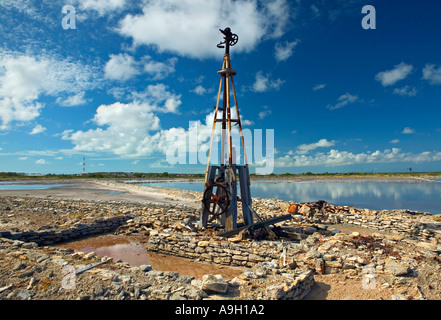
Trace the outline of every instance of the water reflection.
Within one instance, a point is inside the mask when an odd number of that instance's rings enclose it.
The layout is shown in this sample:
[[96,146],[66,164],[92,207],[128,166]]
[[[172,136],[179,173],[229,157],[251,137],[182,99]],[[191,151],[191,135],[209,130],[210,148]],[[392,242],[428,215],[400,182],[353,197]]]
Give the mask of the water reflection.
[[[441,183],[405,183],[383,182],[304,182],[290,183],[282,182],[278,183],[258,182],[251,183],[251,191],[252,197],[267,198],[273,198],[287,201],[306,202],[315,202],[319,200],[323,200],[338,205],[342,205],[353,206],[378,210],[389,209],[406,209],[418,211],[430,212],[436,214],[441,214]],[[197,191],[203,192],[203,182],[167,182],[165,183],[153,183],[148,185]]]
[[74,241],[58,245],[57,247],[70,248],[76,251],[81,251],[86,253],[93,252],[100,256],[105,256],[112,257],[115,261],[119,259],[133,266],[139,266],[144,264],[151,265],[154,270],[178,272],[181,275],[190,275],[200,279],[204,274],[215,273],[221,274],[225,279],[229,280],[242,273],[245,269],[237,267],[229,267],[197,262],[188,259],[149,252],[146,249],[144,244],[142,244],[142,237],[119,235],[112,235],[108,234]]
[[95,237],[87,238],[59,245],[60,247],[71,248],[77,251],[87,252],[85,253],[94,252],[100,256],[106,256],[114,258],[116,260],[120,259],[132,265],[137,266],[144,264],[150,264],[146,249],[139,243],[130,239],[129,237],[114,235],[104,235]]
[[261,183],[256,183],[252,185],[252,195],[258,197],[264,197],[275,198],[288,201],[305,202],[314,202],[318,200],[324,200],[331,203],[339,205],[349,205],[380,210],[383,209],[406,209],[422,211],[426,211],[434,213],[441,213],[441,184],[437,183],[389,183],[361,182],[337,182],[333,183],[311,182],[301,182],[297,183],[279,183],[275,184]]

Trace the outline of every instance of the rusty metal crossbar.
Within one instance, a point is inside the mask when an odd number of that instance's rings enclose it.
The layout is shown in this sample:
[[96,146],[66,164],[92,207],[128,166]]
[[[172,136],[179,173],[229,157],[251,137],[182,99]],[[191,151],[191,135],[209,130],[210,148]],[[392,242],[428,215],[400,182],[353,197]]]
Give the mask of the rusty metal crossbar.
[[251,225],[243,226],[236,229],[235,230],[225,231],[218,234],[215,236],[224,237],[229,237],[235,235],[239,233],[243,230],[249,229],[250,231],[255,232],[255,231],[277,223],[292,219],[292,215],[291,214],[287,214],[287,215],[280,216],[269,219],[264,221],[260,221]]

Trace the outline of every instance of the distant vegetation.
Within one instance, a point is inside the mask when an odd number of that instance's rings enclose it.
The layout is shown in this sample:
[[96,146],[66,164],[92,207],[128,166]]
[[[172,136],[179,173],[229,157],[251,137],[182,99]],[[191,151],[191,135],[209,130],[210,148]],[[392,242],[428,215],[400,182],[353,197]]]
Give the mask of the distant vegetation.
[[11,172],[0,172],[0,179],[49,179],[47,178],[56,179],[139,179],[162,178],[185,178],[189,177],[194,178],[203,178],[205,174],[178,174],[165,172],[161,173],[156,173],[112,172],[100,172],[81,174],[45,174],[47,175],[39,174],[31,174]]
[[[166,178],[175,179],[173,178],[195,179],[204,178],[205,174],[188,174],[170,173],[166,172],[160,173],[118,172],[101,172],[81,174],[48,174],[44,175],[38,174],[30,174],[11,172],[0,172],[0,179],[50,179],[48,178],[55,179],[145,179]],[[369,173],[359,172],[337,173],[317,173],[305,172],[307,173],[295,174],[288,173],[282,174],[261,175],[251,174],[251,178],[292,178],[309,176],[314,177],[328,176],[329,177],[358,177],[356,176],[365,177],[419,177],[430,176],[441,177],[441,172],[395,172],[391,173],[373,172]]]
[[[339,177],[356,176],[360,176],[364,177],[368,176],[377,177],[375,176],[388,177],[410,177],[433,176],[441,176],[441,172],[368,172],[370,173],[362,172],[358,172],[336,173],[327,173],[329,172],[321,173],[317,173],[305,172],[307,173],[295,174],[288,173],[282,174],[270,174],[265,177],[288,177],[311,176],[326,176]],[[250,176],[255,176],[254,174]]]

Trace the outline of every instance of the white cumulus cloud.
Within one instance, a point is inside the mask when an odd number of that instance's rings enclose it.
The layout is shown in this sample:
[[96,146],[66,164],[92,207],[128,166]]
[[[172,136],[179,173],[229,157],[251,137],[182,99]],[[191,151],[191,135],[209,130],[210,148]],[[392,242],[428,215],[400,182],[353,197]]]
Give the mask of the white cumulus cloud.
[[282,85],[283,85],[285,81],[280,79],[272,80],[270,79],[269,75],[265,75],[260,71],[258,72],[257,72],[255,77],[255,81],[252,86],[252,90],[255,92],[266,92],[272,90],[279,90]]
[[52,96],[57,96],[61,93],[76,94],[85,90],[89,90],[95,88],[99,85],[98,73],[95,67],[84,65],[78,62],[73,62],[67,59],[63,59],[47,54],[36,55],[11,52],[6,52],[0,51],[0,130],[4,130],[8,129],[11,122],[16,121],[23,121],[25,122],[33,120],[39,116],[44,106],[38,99],[43,95]]
[[415,87],[411,87],[407,85],[402,88],[395,88],[393,92],[395,94],[402,96],[407,96],[411,97],[416,96],[417,92],[417,90]]
[[399,81],[406,79],[409,74],[413,71],[413,66],[403,62],[393,67],[393,69],[381,72],[376,75],[375,79],[380,82],[384,87],[393,85],[397,83]]
[[40,159],[35,162],[35,163],[39,165],[42,165],[49,164],[47,161],[43,159]]
[[78,131],[74,132],[70,130],[64,131],[62,138],[65,140],[70,140],[75,146],[74,150],[107,152],[119,155],[136,155],[141,154],[149,149],[149,132],[158,130],[160,126],[159,118],[153,112],[154,107],[146,103],[138,103],[136,102],[125,104],[118,102],[110,105],[101,105],[97,110],[93,120],[99,127],[96,129],[91,129],[87,131]]
[[288,155],[275,159],[275,167],[300,167],[323,166],[327,166],[331,167],[358,164],[377,163],[412,162],[417,163],[441,161],[441,152],[430,152],[426,151],[417,154],[413,153],[404,153],[398,148],[393,148],[382,151],[378,150],[374,152],[353,153],[346,151],[341,151],[333,149],[326,153],[319,153],[312,155]]
[[292,56],[294,52],[295,47],[299,44],[300,40],[296,40],[294,41],[287,41],[282,44],[283,43],[276,43],[275,48],[275,55],[276,61],[280,62],[286,60]]
[[38,134],[43,132],[47,129],[46,128],[39,124],[37,124],[30,133],[32,135]]
[[423,79],[429,81],[430,84],[437,85],[441,84],[441,67],[440,65],[437,69],[435,65],[431,64],[427,64],[423,70]]
[[156,85],[149,85],[144,92],[132,92],[133,101],[129,103],[124,103],[118,102],[108,105],[102,105],[98,107],[91,123],[95,124],[97,128],[84,131],[65,130],[62,135],[62,139],[71,141],[75,145],[74,150],[79,151],[91,151],[106,152],[112,154],[129,157],[146,156],[158,150],[158,144],[162,138],[160,120],[157,114],[162,113],[178,112],[178,108],[181,103],[180,96],[170,92],[166,86],[162,84]]
[[317,91],[325,88],[326,86],[326,84],[320,84],[316,85],[313,89],[313,91]]
[[133,39],[134,45],[151,45],[161,52],[166,51],[193,58],[202,58],[219,56],[219,50],[215,45],[222,40],[223,35],[218,31],[228,26],[233,32],[238,34],[240,45],[235,46],[235,52],[249,52],[254,49],[261,40],[278,38],[283,35],[290,18],[290,6],[287,0],[274,0],[270,1],[250,0],[235,1],[231,0],[152,0],[143,2],[142,14],[129,14],[122,19],[117,29],[120,34]]
[[147,55],[141,58],[140,61],[136,61],[135,58],[126,53],[121,53],[116,55],[112,54],[104,67],[105,77],[113,80],[126,81],[143,73],[150,75],[149,80],[161,80],[169,76],[170,74],[175,72],[175,66],[178,60],[176,57],[170,58],[163,62],[153,60],[151,56]]
[[115,80],[125,81],[130,79],[139,74],[140,74],[137,64],[134,58],[126,53],[122,53],[117,55],[110,54],[110,60],[106,64],[104,68],[105,76],[110,79]]
[[60,98],[62,97],[57,98],[56,103],[60,104],[61,106],[70,107],[82,105],[86,104],[88,101],[88,100],[84,98],[85,94],[85,92],[83,91],[76,94],[68,97],[64,99]]
[[207,89],[202,86],[203,85],[199,85],[197,86],[192,90],[190,91],[193,92],[198,95],[205,95],[203,94],[207,93]]
[[152,110],[160,112],[169,113],[178,113],[178,108],[182,102],[181,101],[181,95],[178,95],[169,91],[167,86],[163,84],[157,84],[155,85],[148,85],[146,89],[142,92],[132,92],[131,96],[133,99],[147,102],[151,105],[154,106]]
[[126,4],[126,0],[78,0],[81,9],[84,10],[93,10],[97,12],[102,16],[110,12],[124,8],[125,4]]
[[303,144],[299,146],[298,147],[296,153],[299,154],[305,154],[309,152],[318,148],[323,148],[330,147],[335,145],[335,140],[329,141],[326,139],[320,139],[320,140],[314,143],[308,144]]
[[259,115],[259,119],[263,119],[267,117],[268,115],[272,114],[272,111],[267,107],[269,106],[263,106],[264,110],[260,112],[259,111],[258,117]]
[[405,127],[402,131],[401,133],[404,134],[411,134],[415,133],[415,130],[409,127]]
[[357,95],[353,95],[349,93],[346,93],[338,98],[337,100],[338,102],[334,105],[328,105],[327,108],[331,110],[334,110],[342,108],[350,104],[352,104],[360,100],[358,96]]
[[169,76],[170,74],[175,72],[175,66],[178,60],[176,57],[171,58],[166,61],[167,62],[154,61],[150,56],[146,56],[142,59],[144,59],[144,71],[148,74],[152,76],[151,80],[160,80],[165,78]]

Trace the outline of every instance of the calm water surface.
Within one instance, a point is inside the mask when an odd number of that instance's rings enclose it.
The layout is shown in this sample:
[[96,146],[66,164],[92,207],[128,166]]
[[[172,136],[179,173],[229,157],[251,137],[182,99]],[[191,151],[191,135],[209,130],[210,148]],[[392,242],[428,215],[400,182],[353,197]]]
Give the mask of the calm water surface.
[[60,184],[34,184],[15,182],[14,183],[8,182],[0,182],[0,190],[34,190],[49,189],[57,187],[67,186],[68,185]]
[[[338,205],[352,206],[377,210],[407,209],[417,211],[430,212],[434,214],[441,214],[441,179],[436,179],[437,183],[406,183],[384,182],[304,182],[290,183],[282,182],[278,183],[262,182],[251,182],[251,193],[252,197],[266,198],[273,198],[286,201],[305,202],[314,202],[321,200]],[[203,192],[203,182],[158,182],[156,183],[143,183],[143,185],[182,189]]]
[[133,266],[139,266],[143,264],[151,265],[154,270],[178,272],[181,275],[190,275],[196,278],[201,278],[205,274],[213,273],[222,275],[225,279],[229,280],[245,271],[243,268],[222,266],[214,265],[206,263],[196,262],[192,260],[150,252],[146,250],[145,246],[138,237],[122,235],[113,235],[109,234],[74,241],[58,245],[57,247],[70,248],[76,251],[89,252],[94,252],[98,255],[112,257],[115,261],[119,259]]
[[[302,182],[292,183],[282,182],[276,183],[255,181],[251,183],[251,197],[280,199],[285,201],[308,202],[315,202],[319,200],[323,200],[333,204],[380,210],[387,209],[405,209],[428,212],[435,214],[441,214],[441,179],[434,179],[438,182],[432,183],[428,182],[416,183],[374,182]],[[34,184],[15,182],[0,182],[0,190],[26,190],[49,189],[67,185],[59,184]],[[203,182],[150,182],[141,184],[145,185],[203,192]]]

